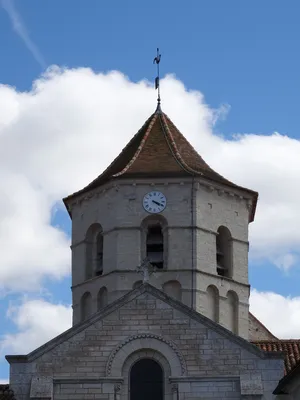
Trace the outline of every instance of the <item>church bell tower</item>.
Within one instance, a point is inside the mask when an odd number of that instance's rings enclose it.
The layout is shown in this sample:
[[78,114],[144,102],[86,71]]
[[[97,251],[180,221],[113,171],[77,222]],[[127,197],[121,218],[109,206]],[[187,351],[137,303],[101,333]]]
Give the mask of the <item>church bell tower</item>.
[[72,280],[73,324],[78,323],[143,283],[136,269],[147,259],[156,271],[150,278],[150,284],[247,339],[249,314],[248,251],[248,224],[253,221],[258,193],[234,184],[210,168],[158,105],[156,110],[108,168],[89,185],[63,200],[72,219]]

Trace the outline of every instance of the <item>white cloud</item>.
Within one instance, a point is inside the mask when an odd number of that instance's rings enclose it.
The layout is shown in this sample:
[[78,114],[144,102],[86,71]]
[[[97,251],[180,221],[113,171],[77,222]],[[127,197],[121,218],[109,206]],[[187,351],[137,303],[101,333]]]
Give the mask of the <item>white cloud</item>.
[[43,300],[30,300],[24,302],[19,306],[10,306],[8,310],[7,315],[14,323],[17,329],[17,333],[8,333],[3,336],[0,341],[0,346],[1,354],[26,354],[37,348],[71,327],[72,319],[72,311],[71,306],[67,306],[59,304],[53,304]]
[[43,69],[47,68],[43,57],[35,43],[31,39],[27,29],[19,13],[16,8],[13,0],[2,0],[0,4],[7,13],[11,21],[14,30],[24,43],[27,48],[33,56]]
[[270,292],[259,292],[256,290],[252,290],[250,298],[250,311],[277,337],[281,339],[299,338],[300,334],[300,297],[285,297],[276,293]]
[[238,136],[235,141],[222,141],[219,147],[219,151],[212,153],[211,148],[207,148],[207,156],[213,165],[225,175],[236,182],[258,191],[260,196],[255,221],[250,227],[252,256],[267,257],[279,267],[286,268],[296,263],[299,259],[299,241],[298,226],[300,222],[300,211],[298,206],[300,199],[300,187],[297,183],[300,172],[300,141],[275,133],[269,136],[246,134]]
[[[48,72],[35,82],[31,91],[21,93],[8,86],[0,86],[0,255],[0,281],[5,288],[15,290],[28,290],[37,288],[43,277],[59,278],[68,274],[70,261],[69,241],[64,234],[50,225],[51,209],[60,199],[93,180],[113,159],[154,110],[156,95],[152,85],[146,82],[132,83],[120,73],[115,71],[105,75],[85,68],[65,70],[53,66]],[[279,134],[264,136],[249,134],[241,135],[234,140],[226,140],[213,134],[213,128],[216,118],[224,115],[228,107],[213,110],[205,102],[203,95],[197,91],[188,92],[182,83],[173,76],[169,76],[161,81],[163,96],[163,109],[203,156],[217,171],[238,183],[260,192],[260,197],[256,220],[251,229],[251,256],[270,258],[278,267],[287,268],[295,264],[299,258],[300,240],[298,228],[300,224],[300,186],[296,184],[300,171],[300,142]]]
[[54,228],[50,224],[51,203],[40,189],[34,188],[24,175],[10,170],[5,170],[5,165],[0,174],[0,180],[2,184],[0,200],[0,247],[1,251],[0,272],[0,281],[4,287],[12,288],[16,290],[26,289],[31,290],[37,289],[44,275],[48,275],[58,279],[69,272],[70,257],[69,250],[69,240],[64,233]]

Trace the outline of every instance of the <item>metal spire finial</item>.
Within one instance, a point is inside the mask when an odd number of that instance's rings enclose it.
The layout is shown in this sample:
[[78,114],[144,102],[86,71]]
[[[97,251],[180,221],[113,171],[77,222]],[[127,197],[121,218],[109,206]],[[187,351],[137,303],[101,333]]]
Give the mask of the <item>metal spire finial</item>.
[[156,63],[157,65],[157,76],[155,79],[155,89],[158,89],[157,108],[157,111],[161,111],[160,108],[161,99],[160,96],[160,76],[159,65],[161,58],[161,54],[159,54],[159,48],[157,48],[157,56],[154,58],[153,63],[153,64]]

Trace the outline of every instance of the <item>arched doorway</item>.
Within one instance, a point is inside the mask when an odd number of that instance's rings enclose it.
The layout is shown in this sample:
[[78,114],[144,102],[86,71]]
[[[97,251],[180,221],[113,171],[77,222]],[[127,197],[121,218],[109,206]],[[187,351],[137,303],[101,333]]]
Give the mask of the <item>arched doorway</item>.
[[145,358],[136,362],[132,367],[130,373],[130,400],[163,400],[163,385],[164,387],[163,378],[163,371],[161,367],[157,362],[152,359]]

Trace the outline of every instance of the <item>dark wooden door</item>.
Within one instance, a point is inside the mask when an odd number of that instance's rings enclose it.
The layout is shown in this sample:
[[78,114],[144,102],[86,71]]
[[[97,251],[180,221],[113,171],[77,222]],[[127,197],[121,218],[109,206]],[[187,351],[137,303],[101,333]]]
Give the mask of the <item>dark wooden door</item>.
[[130,400],[163,400],[163,371],[160,365],[155,361],[151,359],[141,359],[134,364],[131,369],[130,376]]

